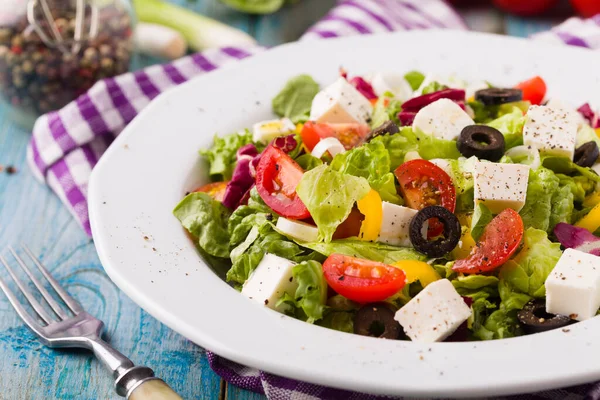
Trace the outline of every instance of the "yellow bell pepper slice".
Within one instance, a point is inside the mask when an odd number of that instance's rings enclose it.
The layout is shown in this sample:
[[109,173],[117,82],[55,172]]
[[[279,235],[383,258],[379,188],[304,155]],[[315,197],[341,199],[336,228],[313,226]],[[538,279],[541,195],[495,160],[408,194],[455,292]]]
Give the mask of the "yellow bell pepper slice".
[[379,235],[381,229],[382,219],[382,201],[380,196],[377,191],[371,189],[363,198],[357,201],[358,209],[365,217],[361,225],[359,236],[360,239],[366,241],[376,241]]
[[441,279],[440,275],[435,270],[432,266],[422,261],[410,260],[403,260],[390,264],[404,271],[407,278],[407,283],[412,283],[418,280],[424,288],[425,287],[435,281]]
[[468,257],[472,249],[475,247],[476,243],[471,234],[470,228],[471,224],[471,215],[464,214],[460,214],[457,216],[462,227],[468,227],[461,235],[460,241],[456,248],[450,254],[456,259],[463,259]]
[[593,233],[595,231],[600,227],[600,204],[597,204],[589,213],[578,221],[575,226],[584,228]]
[[301,133],[304,125],[303,123],[298,123],[295,128],[295,132],[299,134]]
[[595,130],[598,137],[600,137],[600,128],[596,128]]
[[593,207],[600,203],[600,192],[594,192],[586,197],[582,203],[584,207]]

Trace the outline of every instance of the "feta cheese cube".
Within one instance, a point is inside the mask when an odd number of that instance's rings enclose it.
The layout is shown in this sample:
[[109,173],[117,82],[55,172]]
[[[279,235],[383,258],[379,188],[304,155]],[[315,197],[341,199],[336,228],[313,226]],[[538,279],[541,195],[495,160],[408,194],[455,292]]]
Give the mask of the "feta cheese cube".
[[525,204],[526,198],[530,166],[526,165],[485,162],[477,162],[474,166],[474,195],[476,204],[483,203],[492,213],[497,214],[507,208],[511,208],[516,211],[520,211]]
[[548,313],[564,315],[580,321],[593,317],[600,307],[600,257],[573,249],[566,249],[551,273],[545,282],[546,296],[546,309]]
[[274,310],[282,312],[288,307],[284,304],[277,307],[276,304],[285,292],[293,296],[298,286],[297,282],[293,280],[292,269],[295,263],[284,258],[268,253],[266,253],[261,261],[243,285],[241,293],[249,298]]
[[391,92],[395,97],[403,101],[408,99],[412,96],[413,92],[412,88],[403,76],[398,74],[384,73],[376,73],[371,79],[371,84],[376,94],[380,96],[387,92]]
[[318,239],[318,229],[313,225],[308,224],[300,221],[295,221],[287,219],[283,217],[279,217],[275,227],[285,235],[302,241],[309,242],[316,242]]
[[313,121],[325,123],[355,123],[366,124],[371,115],[373,108],[369,100],[365,97],[353,86],[341,76],[337,81],[317,94],[313,100],[311,108],[310,119]]
[[254,124],[253,129],[253,141],[267,143],[276,138],[282,136],[287,135],[295,131],[295,126],[291,120],[287,118],[264,121]]
[[[383,201],[382,204],[382,222],[381,227],[377,241],[393,245],[407,247],[411,246],[409,231],[411,221],[418,211],[410,208]],[[428,225],[424,223],[423,230],[423,234],[426,235]]]
[[465,302],[448,279],[442,279],[431,283],[399,310],[395,313],[395,320],[399,322],[407,335],[412,341],[425,342],[432,342],[441,341],[449,336],[465,321],[471,316],[471,308]]
[[572,160],[574,155],[578,125],[577,119],[571,112],[546,106],[535,106],[530,106],[527,114],[527,118],[523,130],[523,135],[524,145],[537,148],[540,152],[545,154],[566,157]]
[[416,115],[412,124],[413,129],[440,139],[449,140],[453,140],[457,138],[465,127],[475,123],[468,114],[457,104],[451,100],[447,99],[440,99],[422,108]]

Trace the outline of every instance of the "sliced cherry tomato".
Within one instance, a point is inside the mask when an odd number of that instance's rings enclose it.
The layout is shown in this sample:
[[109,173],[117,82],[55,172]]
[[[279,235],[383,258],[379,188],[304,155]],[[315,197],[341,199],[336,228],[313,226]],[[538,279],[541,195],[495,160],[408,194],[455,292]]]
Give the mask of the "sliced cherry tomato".
[[351,300],[361,303],[366,303],[382,301],[400,291],[406,285],[406,276],[403,271],[390,265],[373,261],[356,258],[339,254],[331,254],[326,260],[323,265],[324,276],[331,288],[341,295]]
[[538,14],[543,12],[551,8],[556,4],[558,0],[494,0],[494,4],[498,7],[508,12],[519,15],[525,16],[529,16]]
[[505,209],[499,214],[486,226],[482,235],[476,245],[471,252],[468,258],[455,261],[453,268],[454,271],[471,274],[491,271],[505,263],[511,257],[518,247],[522,240],[524,229],[523,222],[519,214],[515,211],[511,209]]
[[355,206],[352,210],[348,217],[337,227],[333,235],[332,239],[342,239],[351,237],[355,237],[359,236],[363,220],[366,218]]
[[303,125],[301,134],[302,140],[310,152],[321,139],[329,137],[336,137],[344,146],[348,150],[362,143],[369,133],[370,129],[368,125],[353,123],[334,124],[324,123],[317,123],[309,121]]
[[600,2],[597,0],[571,0],[570,2],[577,12],[584,17],[588,18],[600,13]]
[[269,144],[262,154],[256,170],[256,187],[259,194],[266,204],[278,214],[287,218],[298,219],[302,219],[310,217],[310,213],[296,193],[296,188],[302,177],[304,172],[300,166],[290,157],[283,151]]
[[541,104],[546,94],[547,89],[545,81],[541,77],[538,76],[522,82],[517,85],[516,84],[516,88],[521,89],[523,93],[523,100],[532,102],[530,103],[536,105]]
[[[395,174],[400,184],[400,190],[409,208],[420,210],[427,206],[438,205],[443,206],[451,212],[454,212],[456,204],[456,193],[454,185],[449,175],[439,167],[429,161],[421,159],[415,159],[404,163],[395,170]],[[443,225],[439,220],[429,219],[428,237],[431,238],[438,236],[443,232]]]
[[207,184],[196,189],[194,192],[204,192],[211,196],[215,200],[222,202],[228,182],[226,180],[221,182],[215,182]]

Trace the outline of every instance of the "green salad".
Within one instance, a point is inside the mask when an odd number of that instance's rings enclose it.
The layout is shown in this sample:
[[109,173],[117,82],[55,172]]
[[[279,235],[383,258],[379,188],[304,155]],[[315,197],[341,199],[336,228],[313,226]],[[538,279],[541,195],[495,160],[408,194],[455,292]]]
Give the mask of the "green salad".
[[208,263],[226,273],[226,280],[258,306],[268,308],[312,324],[354,334],[388,339],[427,342],[501,339],[560,328],[595,316],[600,306],[600,224],[599,116],[587,102],[578,109],[546,94],[546,82],[538,76],[510,87],[498,87],[487,81],[467,82],[460,79],[412,71],[404,74],[382,73],[351,77],[343,70],[337,80],[324,88],[307,74],[291,78],[272,100],[275,119],[259,122],[247,130],[216,138],[212,147],[199,152],[208,162],[209,183],[186,195],[173,211]]

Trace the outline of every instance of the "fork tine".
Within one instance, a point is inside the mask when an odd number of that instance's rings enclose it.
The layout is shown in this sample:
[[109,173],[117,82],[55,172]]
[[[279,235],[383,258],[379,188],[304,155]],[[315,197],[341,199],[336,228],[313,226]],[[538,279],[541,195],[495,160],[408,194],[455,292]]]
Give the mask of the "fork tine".
[[31,251],[25,244],[20,244],[24,250],[36,265],[60,297],[64,301],[74,314],[78,314],[84,311],[82,306],[73,298],[69,295],[47,270],[38,260]]
[[60,306],[48,292],[38,279],[34,276],[30,269],[24,262],[11,246],[7,247],[11,253],[21,267],[26,273],[33,282],[34,284],[41,293],[43,297],[58,317],[63,320],[67,319],[68,315],[62,310]]
[[0,287],[18,314],[22,319],[36,334],[41,335],[42,326],[33,318],[30,315],[23,307],[6,283],[1,277],[0,279]]
[[28,288],[26,288],[16,275],[8,263],[4,258],[5,257],[0,256],[0,262],[2,262],[16,284],[32,307],[40,317],[43,320],[49,325],[53,320],[49,314],[32,295]]

